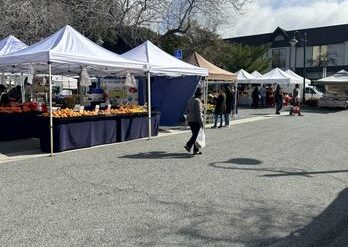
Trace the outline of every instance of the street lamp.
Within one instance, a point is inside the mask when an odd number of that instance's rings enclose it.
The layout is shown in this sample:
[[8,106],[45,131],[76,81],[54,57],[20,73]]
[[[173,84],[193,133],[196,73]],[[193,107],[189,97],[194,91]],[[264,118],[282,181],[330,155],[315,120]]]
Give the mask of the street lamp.
[[[305,102],[305,89],[306,71],[306,45],[308,40],[307,39],[307,34],[305,31],[302,38],[299,37],[299,40],[299,41],[296,38],[296,34],[300,37],[300,32],[295,30],[293,38],[289,41],[291,47],[295,47],[299,42],[300,40],[300,44],[302,44],[304,49],[304,59],[303,76],[303,105]],[[296,56],[295,57],[295,68],[296,66]],[[295,55],[296,55],[296,51],[295,50]]]

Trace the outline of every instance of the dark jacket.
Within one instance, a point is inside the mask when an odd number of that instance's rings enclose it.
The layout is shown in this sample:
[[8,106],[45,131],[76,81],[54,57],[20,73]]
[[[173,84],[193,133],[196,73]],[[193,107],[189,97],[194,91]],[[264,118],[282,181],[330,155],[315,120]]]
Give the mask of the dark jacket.
[[218,94],[220,95],[216,98],[216,103],[214,113],[219,114],[224,114],[226,110],[226,96],[223,92],[222,94]]
[[227,90],[226,93],[226,113],[231,113],[233,109],[234,105],[234,97],[235,99],[233,92],[229,90]]

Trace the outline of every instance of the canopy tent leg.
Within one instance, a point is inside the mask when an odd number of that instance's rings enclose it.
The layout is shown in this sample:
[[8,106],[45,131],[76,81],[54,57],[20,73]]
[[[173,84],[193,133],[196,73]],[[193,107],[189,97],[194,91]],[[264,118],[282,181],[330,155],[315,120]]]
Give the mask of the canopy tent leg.
[[49,78],[49,109],[50,121],[49,119],[50,124],[49,129],[50,127],[50,146],[51,156],[52,158],[54,154],[53,149],[53,123],[52,106],[52,86],[51,69],[51,63],[49,62],[48,61]]
[[26,102],[25,101],[25,90],[24,79],[23,72],[21,72],[21,79],[20,77],[21,83],[21,91],[22,103]]
[[208,82],[205,78],[203,82],[203,86],[204,94],[203,92],[204,102],[204,122],[203,120],[204,124],[204,129],[206,129],[207,112],[208,102]]
[[152,133],[152,129],[151,122],[152,124],[151,113],[151,76],[149,70],[147,73],[147,79],[148,95],[148,129],[149,135],[148,140],[151,140]]

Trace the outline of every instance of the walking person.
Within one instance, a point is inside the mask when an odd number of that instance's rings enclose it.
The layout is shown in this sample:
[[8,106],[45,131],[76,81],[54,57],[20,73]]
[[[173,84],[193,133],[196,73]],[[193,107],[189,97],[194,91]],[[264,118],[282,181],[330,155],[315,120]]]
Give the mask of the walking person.
[[267,91],[264,84],[263,84],[260,90],[261,102],[261,107],[264,108],[266,107],[266,99]]
[[219,128],[223,127],[223,116],[225,112],[226,108],[226,96],[221,89],[218,89],[217,94],[218,94],[216,98],[215,96],[215,103],[214,118],[215,116],[214,122],[214,126],[211,128],[216,128],[217,126],[218,119],[220,118],[220,123]]
[[203,129],[203,106],[201,100],[202,93],[201,88],[197,88],[195,92],[194,96],[189,102],[187,108],[187,115],[188,113],[187,120],[189,125],[192,133],[192,135],[184,147],[188,152],[191,152],[192,147],[193,149],[193,154],[202,154],[202,153],[196,145],[196,140],[199,132],[202,127]]
[[230,123],[230,119],[234,103],[234,94],[230,87],[228,86],[225,87],[226,103],[226,107],[224,116],[225,122],[225,127],[229,127]]
[[301,114],[300,105],[300,100],[301,98],[299,84],[295,84],[295,87],[293,91],[292,100],[292,107],[291,107],[289,115],[293,115],[297,113],[299,117],[300,116],[304,116]]
[[280,114],[280,110],[282,109],[283,103],[283,93],[281,88],[279,84],[278,84],[274,93],[274,95],[276,106],[276,114]]

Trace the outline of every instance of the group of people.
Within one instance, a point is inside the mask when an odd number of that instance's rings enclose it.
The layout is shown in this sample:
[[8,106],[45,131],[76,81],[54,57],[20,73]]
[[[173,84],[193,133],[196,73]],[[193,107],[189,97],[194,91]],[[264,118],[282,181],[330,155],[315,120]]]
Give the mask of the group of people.
[[[217,90],[215,95],[210,95],[214,100],[215,105],[214,114],[214,125],[211,127],[214,128],[229,127],[230,123],[231,114],[233,111],[235,107],[235,91],[228,86],[225,86],[223,90],[219,89]],[[220,123],[218,127],[218,121],[220,118]],[[224,126],[223,124],[223,120],[225,124]]]
[[[188,102],[187,109],[187,121],[192,133],[192,135],[184,147],[188,152],[193,151],[193,154],[196,155],[203,154],[196,142],[197,137],[201,128],[203,128],[203,105],[201,99],[203,93],[201,88],[197,88],[192,99]],[[230,118],[235,106],[235,94],[234,90],[227,86],[223,90],[219,88],[216,92],[216,95],[209,95],[214,99],[215,103],[214,116],[214,126],[211,128],[217,128],[218,120],[220,117],[220,123],[219,127],[228,126],[230,125]],[[226,123],[223,126],[223,120]]]
[[[193,148],[193,154],[203,154],[196,142],[200,129],[203,128],[203,105],[201,100],[202,94],[201,88],[197,88],[194,94],[194,96],[189,102],[187,108],[187,120],[191,130],[192,135],[184,147],[189,153]],[[235,97],[234,90],[229,87],[225,87],[224,90],[218,89],[216,95],[212,96],[215,101],[214,120],[214,124],[211,128],[217,128],[218,120],[220,117],[220,123],[219,127],[223,127],[223,119],[225,122],[225,127],[229,126],[230,116],[235,107]],[[296,84],[293,92],[291,104],[292,103],[289,115],[299,114],[297,116],[304,116],[301,112],[300,103],[301,98],[299,85]],[[278,84],[273,94],[276,106],[276,114],[280,114],[280,110],[282,109],[283,105],[283,95],[282,88]],[[261,97],[261,95],[257,97],[258,100],[261,99],[261,104],[264,105],[265,103],[266,97],[263,92]],[[265,88],[264,86],[261,88]]]

